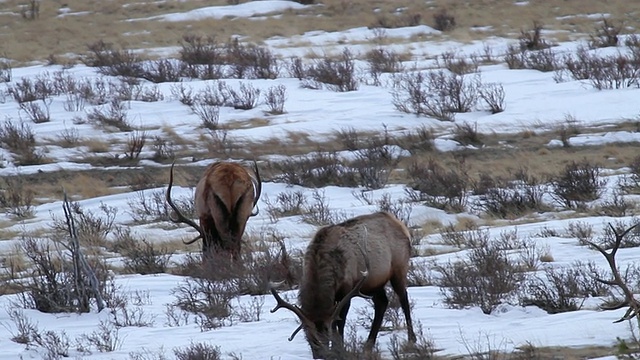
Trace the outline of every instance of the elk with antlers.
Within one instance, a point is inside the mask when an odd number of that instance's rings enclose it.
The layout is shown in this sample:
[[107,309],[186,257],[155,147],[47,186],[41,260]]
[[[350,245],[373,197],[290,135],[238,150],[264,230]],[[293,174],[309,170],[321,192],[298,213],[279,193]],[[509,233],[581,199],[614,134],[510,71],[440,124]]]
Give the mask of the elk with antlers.
[[409,340],[415,342],[416,337],[413,330],[410,312],[410,306],[406,289],[407,283],[406,277],[410,259],[410,234],[405,225],[392,215],[386,212],[377,213],[355,217],[342,223],[325,227],[318,231],[308,246],[304,258],[304,269],[298,295],[300,306],[290,304],[281,298],[275,289],[270,290],[278,303],[271,313],[281,308],[288,309],[297,315],[301,323],[289,339],[290,341],[302,329],[305,333],[314,358],[325,358],[331,354],[332,346],[342,344],[345,323],[351,299],[356,296],[372,298],[375,310],[375,314],[369,335],[364,348],[369,351],[373,348],[388,304],[385,286],[388,281],[398,297],[405,316]]
[[[254,160],[254,177],[241,165],[229,162],[216,162],[208,167],[197,184],[195,192],[195,210],[199,220],[199,225],[181,213],[170,197],[173,183],[173,170],[175,163],[171,167],[168,187],[166,193],[166,201],[173,210],[175,215],[170,218],[174,223],[184,223],[196,229],[199,235],[195,238],[183,243],[191,244],[202,238],[202,245],[203,257],[213,252],[222,251],[230,253],[234,259],[239,259],[242,238],[248,218],[258,214],[256,205],[260,197],[262,185],[257,165]],[[252,212],[255,207],[256,211]]]

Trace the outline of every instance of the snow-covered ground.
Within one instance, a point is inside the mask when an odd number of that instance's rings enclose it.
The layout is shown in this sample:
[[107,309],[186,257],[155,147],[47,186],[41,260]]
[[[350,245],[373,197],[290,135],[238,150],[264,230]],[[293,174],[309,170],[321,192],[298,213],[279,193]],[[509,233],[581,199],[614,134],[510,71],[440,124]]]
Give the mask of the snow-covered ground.
[[[472,123],[483,133],[518,133],[524,130],[549,130],[563,124],[567,116],[577,120],[578,126],[603,127],[636,118],[640,110],[638,88],[598,91],[582,81],[554,82],[554,74],[530,70],[510,70],[503,64],[480,66],[482,82],[499,83],[504,87],[506,110],[498,115],[482,110],[457,115],[454,123],[399,112],[394,108],[389,87],[362,84],[358,91],[344,93],[300,88],[298,79],[284,77],[273,80],[223,80],[232,88],[248,82],[264,92],[275,84],[287,87],[286,114],[266,116],[264,104],[247,111],[221,108],[220,124],[248,121],[260,117],[269,119],[265,126],[232,129],[228,134],[235,139],[258,142],[274,138],[286,138],[290,132],[307,132],[313,140],[321,140],[339,130],[350,128],[363,131],[381,131],[385,125],[393,134],[423,126],[434,129],[437,147],[442,151],[456,150],[457,146],[450,136],[455,124]],[[467,354],[469,349],[510,351],[521,345],[578,347],[596,345],[611,346],[620,338],[630,337],[627,324],[613,324],[625,311],[600,311],[596,300],[590,301],[579,311],[550,315],[535,307],[502,306],[491,315],[486,315],[478,308],[458,310],[447,308],[437,286],[411,287],[408,294],[414,304],[413,317],[442,354]],[[167,326],[165,307],[176,300],[172,292],[185,278],[164,274],[117,276],[117,282],[124,290],[148,292],[151,301],[143,306],[145,313],[155,320],[149,327],[127,327],[120,329],[121,344],[115,352],[85,354],[71,353],[72,357],[98,359],[122,359],[137,351],[164,352],[171,357],[173,348],[203,341],[219,347],[223,353],[241,354],[243,359],[309,359],[310,352],[303,335],[290,342],[286,339],[297,326],[295,316],[287,311],[268,313],[275,303],[271,296],[264,296],[263,312],[259,321],[235,324],[204,332],[193,322],[180,326]],[[203,132],[200,118],[171,95],[173,83],[153,85],[166,97],[158,102],[131,101],[127,111],[134,127],[145,129],[149,138],[163,136],[166,126],[185,139],[197,142]],[[575,260],[592,261],[607,270],[606,263],[600,254],[580,246],[574,237],[542,237],[540,229],[550,229],[564,235],[571,220],[590,223],[599,235],[612,219],[604,217],[584,217],[578,219],[544,220],[531,224],[497,227],[490,230],[493,236],[516,229],[519,236],[548,247],[557,264],[570,264]],[[356,54],[373,46],[362,42],[375,36],[370,29],[358,28],[340,32],[314,32],[291,39],[270,39],[265,43],[283,58],[310,52],[327,53],[342,51],[345,42],[358,42],[349,48]],[[105,131],[87,123],[74,125],[74,117],[85,115],[85,110],[67,112],[62,96],[53,100],[50,108],[51,122],[30,125],[40,143],[75,128],[81,139],[96,139],[109,143],[123,140],[122,133]],[[422,67],[432,66],[434,55],[453,50],[460,54],[479,54],[488,43],[496,54],[502,53],[513,40],[493,38],[464,45],[451,42],[401,43],[390,48],[409,51],[413,57],[407,64]],[[89,153],[88,149],[66,149],[50,144],[40,148],[53,160],[51,164],[15,167],[9,150],[0,149],[0,176],[91,168],[74,160]],[[109,319],[109,311],[80,314],[44,314],[25,309],[25,315],[37,323],[40,329],[66,333],[72,340],[97,330],[100,321]],[[174,21],[200,17],[251,16],[276,13],[300,5],[287,1],[256,1],[234,6],[208,7],[187,13],[163,15],[156,20]],[[285,218],[273,224],[264,210],[260,215],[249,220],[247,231],[255,234],[275,229],[297,247],[303,248],[316,229],[295,217]],[[1,296],[0,306],[0,360],[42,358],[43,349],[26,347],[10,340],[17,327],[8,316],[14,296]],[[375,211],[376,205],[364,205],[353,196],[350,188],[327,187],[322,189],[332,209],[349,216]],[[568,142],[573,146],[589,146],[612,143],[636,143],[640,141],[639,133],[603,130],[599,133],[571,137]],[[103,203],[119,209],[116,223],[129,224],[132,220],[128,203],[135,193],[124,193],[79,201],[83,208],[95,210]],[[61,201],[37,206],[34,217],[4,230],[24,231],[49,226],[53,214],[62,215]],[[427,222],[456,223],[458,216],[422,205],[414,205],[411,217],[413,225]],[[56,66],[32,66],[12,69],[14,82],[62,70]],[[129,225],[132,229],[158,239],[186,236],[186,229],[169,231],[142,225]],[[260,206],[265,209],[264,196],[274,198],[281,192],[299,190],[310,196],[312,189],[291,188],[279,183],[265,183]],[[437,35],[436,30],[422,26],[389,30],[386,37],[408,39],[417,33]],[[26,116],[9,96],[0,105],[1,117],[16,121]],[[374,200],[389,194],[395,200],[404,198],[404,186],[395,184],[371,193]],[[64,72],[79,79],[94,79],[100,76],[95,69],[78,65]],[[640,249],[621,249],[618,259],[622,267],[640,257]],[[1,239],[0,253],[12,252],[16,239]],[[383,331],[377,339],[381,349],[385,352],[392,333]],[[196,92],[210,84],[204,80],[184,83]],[[354,300],[350,319],[355,318],[359,308],[370,306],[362,300]],[[579,46],[578,42],[559,44],[560,51],[569,52]],[[174,196],[191,196],[191,189],[176,187]],[[252,296],[243,296],[236,301],[247,306],[252,302]],[[438,241],[438,235],[422,239],[426,246]],[[446,261],[458,255],[437,256],[437,261]],[[368,330],[358,326],[358,336],[365,337]],[[552,141],[547,146],[562,146],[558,141]],[[615,220],[631,222],[632,216]],[[407,335],[404,331],[397,331],[402,339]],[[118,155],[113,149],[108,156]]]

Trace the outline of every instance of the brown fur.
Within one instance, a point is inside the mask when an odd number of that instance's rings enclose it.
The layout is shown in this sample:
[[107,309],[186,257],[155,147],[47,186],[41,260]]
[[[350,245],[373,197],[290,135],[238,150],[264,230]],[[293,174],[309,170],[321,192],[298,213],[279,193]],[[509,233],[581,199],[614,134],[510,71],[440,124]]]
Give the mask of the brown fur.
[[239,256],[242,236],[248,219],[252,212],[254,200],[254,187],[252,178],[244,167],[235,163],[217,162],[208,167],[196,187],[195,194],[195,209],[202,229],[206,236],[203,242],[203,252],[220,249],[229,252],[235,257]]
[[[362,294],[372,296],[375,308],[375,316],[366,346],[370,349],[374,345],[388,302],[384,287],[389,281],[401,302],[407,323],[410,341],[416,341],[412,327],[406,288],[406,278],[410,255],[410,235],[406,226],[392,215],[383,211],[377,213],[356,217],[339,224],[325,227],[318,231],[306,250],[304,270],[298,297],[301,311],[308,320],[303,328],[311,346],[314,357],[324,357],[328,348],[328,341],[338,339],[333,337],[332,330],[337,329],[341,341],[349,303],[342,309],[338,320],[332,318],[337,303],[355,287],[363,277],[362,271],[366,270],[366,264],[362,249],[365,249],[369,264],[368,275],[360,290]],[[309,323],[315,324],[314,329]]]
[[248,217],[256,214],[252,212],[261,193],[261,182],[257,165],[254,161],[255,180],[244,167],[236,163],[224,162],[216,162],[206,169],[195,190],[195,208],[196,214],[199,219],[199,226],[183,215],[173,203],[170,196],[173,179],[173,164],[171,169],[169,184],[166,195],[167,202],[174,209],[176,217],[173,221],[187,224],[195,228],[200,233],[198,237],[185,243],[190,244],[201,238],[203,241],[202,245],[203,255],[206,256],[219,251],[230,253],[234,259],[239,259],[242,239]]

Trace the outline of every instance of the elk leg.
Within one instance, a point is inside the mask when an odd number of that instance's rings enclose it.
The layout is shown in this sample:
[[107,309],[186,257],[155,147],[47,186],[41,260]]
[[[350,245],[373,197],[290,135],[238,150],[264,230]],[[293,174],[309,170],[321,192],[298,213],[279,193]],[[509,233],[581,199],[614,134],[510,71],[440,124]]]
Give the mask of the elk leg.
[[402,309],[405,317],[408,334],[408,338],[409,342],[416,343],[416,336],[414,332],[412,322],[410,309],[410,305],[406,288],[406,279],[403,277],[395,277],[395,276],[391,278],[391,284],[394,291],[398,297]]
[[387,308],[389,302],[384,287],[381,287],[373,293],[372,298],[374,305],[374,318],[368,338],[365,345],[365,350],[368,351],[372,350],[376,340],[376,338],[382,324],[384,314]]
[[339,317],[340,315],[340,319],[335,321],[335,325],[337,328],[340,340],[344,340],[344,330],[346,323],[346,319],[350,306],[350,301],[343,306],[343,307],[340,312]]

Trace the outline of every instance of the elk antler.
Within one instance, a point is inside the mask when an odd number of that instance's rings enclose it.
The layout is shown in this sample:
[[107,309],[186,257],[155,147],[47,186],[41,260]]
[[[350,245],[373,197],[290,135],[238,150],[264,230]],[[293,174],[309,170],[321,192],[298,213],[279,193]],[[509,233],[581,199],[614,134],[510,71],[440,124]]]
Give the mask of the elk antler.
[[173,171],[175,162],[173,162],[170,169],[170,174],[168,186],[166,193],[166,200],[168,204],[173,210],[176,217],[169,216],[170,220],[175,223],[183,223],[188,225],[192,227],[199,232],[199,236],[189,241],[183,241],[184,244],[191,244],[200,239],[204,239],[205,235],[200,226],[193,221],[182,214],[178,208],[173,202],[171,198],[171,191],[173,183]]
[[618,309],[624,306],[630,306],[624,315],[624,316],[615,322],[621,322],[625,320],[629,320],[639,315],[640,311],[640,302],[636,300],[633,294],[621,276],[616,264],[615,256],[621,244],[622,240],[631,230],[635,228],[638,224],[633,225],[620,234],[616,230],[609,222],[609,224],[615,236],[615,242],[610,252],[606,252],[604,248],[592,242],[587,242],[603,255],[607,261],[612,271],[613,279],[609,280],[594,278],[598,281],[605,284],[619,287],[625,296],[625,301],[621,304],[606,308],[607,309]]
[[257,206],[258,201],[260,197],[262,188],[262,182],[260,176],[258,167],[256,162],[254,159],[254,166],[255,180],[252,176],[252,180],[254,187],[255,192],[254,197],[253,207],[255,208],[255,212],[252,212],[250,216],[254,216],[258,215],[259,211],[259,209]]
[[368,234],[367,229],[368,228],[364,227],[365,238],[364,243],[364,249],[358,242],[357,244],[359,248],[363,255],[365,263],[365,270],[361,272],[362,277],[349,293],[337,304],[334,310],[332,317],[333,321],[339,320],[339,316],[342,309],[346,304],[350,302],[352,298],[358,296],[369,300],[372,296],[365,295],[361,292],[361,288],[368,277],[370,268],[370,263],[369,258],[367,252],[367,240]]
[[311,327],[311,321],[307,318],[299,307],[295,305],[293,305],[281,298],[273,286],[271,286],[270,290],[277,302],[277,305],[269,312],[273,313],[282,308],[288,309],[298,316],[301,322],[301,324],[296,328],[292,334],[287,340],[292,341],[299,331],[306,325]]

